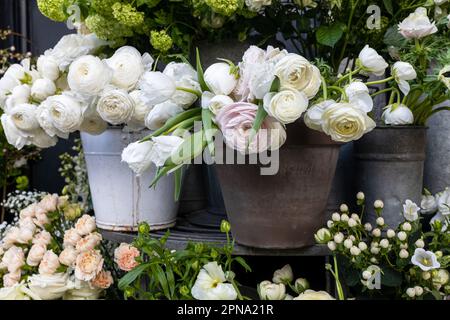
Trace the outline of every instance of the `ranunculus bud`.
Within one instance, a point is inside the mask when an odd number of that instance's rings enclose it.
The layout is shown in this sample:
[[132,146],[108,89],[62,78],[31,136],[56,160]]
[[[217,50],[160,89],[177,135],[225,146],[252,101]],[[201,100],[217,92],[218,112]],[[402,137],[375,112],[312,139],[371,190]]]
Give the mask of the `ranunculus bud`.
[[222,62],[213,64],[205,70],[204,79],[208,87],[214,94],[219,95],[223,95],[228,96],[233,91],[236,86],[238,81],[235,76],[232,72],[229,64]]
[[277,284],[272,283],[269,281],[262,281],[258,286],[258,293],[261,299],[264,300],[282,300],[285,298],[286,294],[286,288],[284,284],[283,283]]
[[280,283],[289,283],[293,281],[294,275],[293,277],[293,272],[291,266],[288,264],[282,268],[278,270],[275,271],[273,277],[272,281],[275,283],[279,284]]
[[414,123],[414,116],[411,110],[407,106],[400,104],[394,104],[386,107],[386,108],[382,115],[382,119],[386,125],[408,125]]

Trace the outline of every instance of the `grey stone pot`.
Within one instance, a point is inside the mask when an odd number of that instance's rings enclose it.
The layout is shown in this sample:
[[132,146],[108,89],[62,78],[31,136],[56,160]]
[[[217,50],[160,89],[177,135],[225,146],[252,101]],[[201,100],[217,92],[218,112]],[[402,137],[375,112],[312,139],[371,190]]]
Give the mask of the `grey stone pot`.
[[402,220],[402,204],[409,199],[420,205],[422,192],[427,130],[425,127],[402,126],[380,126],[355,143],[355,158],[356,162],[355,185],[356,189],[364,192],[366,196],[367,209],[364,218],[365,222],[375,223],[376,215],[372,207],[373,201],[380,199],[384,201],[384,207],[383,216],[388,227],[395,228]]

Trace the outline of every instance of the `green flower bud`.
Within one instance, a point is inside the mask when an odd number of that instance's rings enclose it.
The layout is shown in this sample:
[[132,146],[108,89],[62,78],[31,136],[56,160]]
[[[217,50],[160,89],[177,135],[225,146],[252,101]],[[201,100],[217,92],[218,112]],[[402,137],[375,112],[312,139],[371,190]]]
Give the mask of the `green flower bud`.
[[124,294],[126,298],[131,297],[133,297],[135,293],[135,289],[131,287],[127,287],[125,290]]
[[188,287],[186,286],[182,286],[179,290],[180,294],[183,296],[188,296],[190,293],[190,291]]
[[211,258],[215,259],[213,260],[217,259],[218,255],[219,256],[218,252],[214,249],[212,249],[211,252]]
[[202,243],[196,243],[194,247],[194,249],[195,253],[200,254],[203,252],[204,246]]
[[157,31],[153,30],[150,34],[150,42],[153,47],[157,50],[162,52],[166,52],[170,50],[171,49],[173,45],[173,41],[171,37],[169,36],[165,30]]
[[37,5],[41,13],[48,18],[55,21],[62,22],[66,21],[68,17],[67,12],[66,14],[65,9],[67,5],[67,0],[37,0]]
[[141,222],[138,227],[138,232],[141,234],[149,234],[150,230],[150,225],[146,222]]
[[228,17],[231,16],[236,13],[236,12],[240,7],[240,1],[238,0],[205,0],[205,2],[211,9],[213,11]]
[[299,278],[297,279],[296,280],[294,286],[296,290],[297,293],[300,294],[305,291],[309,289],[310,287],[308,280],[304,278]]
[[223,233],[229,233],[231,229],[230,223],[227,221],[226,220],[222,220],[220,227],[220,231]]
[[63,210],[64,214],[64,216],[66,220],[73,221],[80,217],[82,213],[82,209],[79,204],[67,204]]

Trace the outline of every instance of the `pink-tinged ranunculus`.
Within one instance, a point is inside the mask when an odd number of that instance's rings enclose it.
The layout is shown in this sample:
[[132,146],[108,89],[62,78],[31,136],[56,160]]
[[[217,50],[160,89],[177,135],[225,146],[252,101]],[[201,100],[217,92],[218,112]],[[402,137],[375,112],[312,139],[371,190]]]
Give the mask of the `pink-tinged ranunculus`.
[[43,209],[48,212],[52,212],[57,210],[58,200],[59,198],[57,194],[48,194],[39,202],[39,206]]
[[51,234],[48,232],[44,230],[42,230],[34,236],[34,238],[32,242],[34,244],[41,244],[45,246],[49,245],[52,239]]
[[59,262],[64,265],[71,267],[75,264],[76,259],[78,255],[78,254],[77,250],[73,247],[72,246],[68,246],[60,253],[59,258]]
[[9,273],[14,273],[18,271],[24,264],[25,266],[25,255],[23,249],[15,246],[13,246],[7,250],[4,254],[2,260],[2,265],[4,265],[7,269]]
[[96,224],[95,219],[91,216],[85,214],[79,219],[78,220],[75,225],[75,229],[81,237],[88,234],[96,230]]
[[140,264],[136,261],[136,258],[140,256],[140,253],[138,249],[131,245],[124,243],[122,243],[119,247],[115,249],[114,256],[114,260],[120,269],[124,271],[130,271]]
[[91,285],[95,287],[96,288],[103,289],[107,289],[114,283],[113,278],[110,271],[108,271],[102,270],[102,271],[98,273],[96,277],[91,281]]
[[3,247],[4,249],[8,249],[18,242],[18,241],[20,234],[20,229],[17,227],[11,227],[6,233],[4,236],[4,238],[2,240]]
[[436,33],[438,29],[435,24],[435,22],[431,22],[429,18],[427,13],[427,9],[423,7],[419,7],[398,25],[398,28],[401,35],[407,39],[420,39],[429,35]]
[[20,270],[16,270],[18,271],[12,273],[8,273],[3,276],[3,285],[5,288],[9,288],[14,286],[18,284],[20,282],[21,278],[21,272]]
[[46,246],[42,244],[34,244],[28,253],[26,261],[29,266],[38,266],[43,258],[47,250]]
[[102,240],[102,236],[98,232],[94,232],[80,239],[76,244],[76,251],[81,252],[95,249],[95,247],[99,245]]
[[44,255],[39,265],[39,274],[44,275],[50,275],[55,274],[55,273],[60,266],[58,254],[57,256],[52,250],[48,250]]
[[93,280],[102,269],[104,260],[102,256],[98,250],[89,250],[79,254],[76,260],[75,271],[75,277],[79,280],[85,281],[89,281]]
[[[276,126],[276,121],[268,116],[264,121],[258,133],[248,145],[249,138],[252,131],[252,127],[256,117],[258,106],[254,104],[243,102],[237,102],[222,108],[216,116],[216,122],[219,126],[221,130],[227,145],[243,154],[252,153],[260,153],[272,148],[271,141],[271,132],[274,127],[277,130],[285,130],[280,126]],[[277,142],[276,148],[280,148],[280,143]]]
[[44,227],[45,225],[50,223],[50,221],[48,218],[47,214],[48,212],[43,208],[39,205],[36,206],[34,222],[37,226]]
[[75,247],[80,239],[81,239],[81,237],[75,228],[71,228],[65,232],[64,237],[63,244],[65,248],[69,246]]

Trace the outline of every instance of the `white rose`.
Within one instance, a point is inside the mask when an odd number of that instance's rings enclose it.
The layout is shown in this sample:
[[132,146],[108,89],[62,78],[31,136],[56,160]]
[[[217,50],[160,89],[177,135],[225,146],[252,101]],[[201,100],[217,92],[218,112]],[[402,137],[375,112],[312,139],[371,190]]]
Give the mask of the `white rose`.
[[157,137],[153,137],[152,139],[154,143],[152,153],[152,162],[158,167],[164,166],[166,162],[179,148],[184,141],[183,139],[177,136],[159,136]]
[[101,96],[97,104],[97,111],[101,118],[106,121],[114,125],[117,125],[125,123],[132,117],[134,111],[135,105],[134,101],[126,91],[122,89],[107,89]]
[[359,61],[364,69],[369,72],[377,76],[381,76],[384,75],[386,68],[389,66],[385,60],[374,49],[369,47],[367,44],[360,53],[359,56]]
[[145,126],[151,130],[156,130],[160,128],[165,124],[167,120],[178,114],[183,112],[183,108],[182,108],[171,101],[167,101],[156,105],[153,108],[148,114],[145,120]]
[[153,142],[149,141],[144,142],[135,142],[130,144],[123,150],[122,155],[122,162],[126,162],[131,169],[139,176],[143,174],[144,172],[150,168],[152,162],[152,158]]
[[43,300],[56,300],[62,298],[64,294],[68,289],[68,281],[69,277],[67,273],[55,273],[57,274],[47,275],[35,274],[28,278],[28,287],[34,294],[38,296]]
[[26,261],[28,265],[33,266],[38,266],[40,263],[44,255],[47,250],[45,245],[41,244],[34,244],[31,248],[28,254]]
[[228,95],[234,90],[236,86],[238,81],[235,75],[231,73],[231,68],[229,64],[222,62],[218,63],[215,63],[210,66],[206,70],[204,74],[204,79],[208,87],[214,94],[219,95]]
[[320,88],[322,83],[319,69],[303,57],[296,54],[289,54],[281,59],[275,66],[275,74],[280,80],[280,84],[282,89],[290,88],[302,91],[306,94],[309,99],[311,99],[316,95]]
[[55,274],[57,269],[60,267],[59,258],[52,250],[48,250],[44,255],[39,265],[39,274],[44,275],[51,275]]
[[429,35],[436,33],[438,30],[434,22],[432,23],[428,17],[427,13],[427,9],[423,7],[419,7],[399,24],[398,27],[400,34],[407,39],[420,39]]
[[224,107],[233,103],[235,102],[228,96],[222,95],[217,95],[210,99],[209,99],[207,104],[210,111],[215,115]]
[[307,126],[312,129],[318,131],[322,131],[323,115],[324,113],[328,108],[337,103],[333,100],[326,100],[324,101],[316,104],[310,107],[307,111],[304,117],[304,121]]
[[25,257],[23,249],[15,246],[13,246],[7,250],[4,254],[2,258],[2,263],[7,269],[9,273],[14,273],[18,271],[24,264],[25,266]]
[[318,291],[310,290],[306,290],[305,292],[301,294],[297,297],[292,300],[335,300],[331,295],[324,291]]
[[283,124],[287,124],[292,123],[299,119],[303,113],[307,108],[309,103],[308,98],[303,92],[288,89],[275,93],[268,93],[264,98],[264,108],[268,114],[279,121]]
[[395,78],[396,81],[399,85],[400,90],[401,90],[404,95],[408,95],[410,90],[410,86],[408,82],[407,81],[416,79],[417,78],[417,74],[414,68],[411,64],[404,62],[399,61],[394,64],[392,68],[392,73]]
[[269,6],[272,4],[272,0],[245,0],[245,3],[250,11],[257,12],[261,11],[264,6]]
[[282,268],[275,271],[273,277],[272,281],[275,283],[279,284],[280,283],[288,283],[293,281],[294,275],[293,277],[293,272],[291,267],[288,263],[288,265],[286,265]]
[[25,131],[32,131],[40,128],[39,123],[36,118],[36,114],[37,108],[35,105],[29,104],[21,104],[12,108],[9,113],[13,122],[18,129]]
[[55,94],[56,92],[56,88],[55,83],[51,80],[44,78],[35,81],[31,88],[31,95],[34,99],[38,101],[42,101],[46,99],[46,98]]
[[349,103],[336,103],[328,108],[324,113],[323,116],[322,130],[331,137],[334,141],[343,142],[347,142],[360,139],[365,134],[373,130],[376,126],[375,122],[363,111],[359,107]]
[[125,46],[118,49],[111,58],[105,60],[106,64],[113,70],[113,75],[111,83],[117,87],[128,91],[134,89],[145,70],[145,66],[142,55],[140,53],[136,48],[129,46]]
[[59,77],[60,75],[60,71],[58,63],[52,56],[48,56],[42,55],[38,58],[37,63],[37,69],[42,77],[48,79],[52,81],[56,81]]
[[129,94],[135,105],[134,111],[131,117],[127,123],[128,130],[137,131],[142,130],[145,126],[145,120],[147,116],[153,107],[153,106],[145,103],[143,97],[143,93],[139,90],[135,90]]
[[[59,131],[63,133],[71,133],[79,130],[81,124],[83,120],[83,114],[87,107],[87,106],[81,104],[80,101],[71,96],[67,94],[58,95],[49,97],[42,103],[41,107],[48,108],[49,114],[51,120],[51,124]],[[50,127],[47,124],[47,131]],[[50,129],[48,133],[52,133]]]
[[74,61],[70,66],[67,79],[70,89],[78,93],[91,96],[99,94],[110,82],[112,77],[112,70],[102,60],[97,57],[91,56],[83,56]]
[[262,281],[258,286],[258,293],[261,299],[264,300],[284,300],[286,296],[286,288],[284,284],[283,283],[277,284],[272,283],[269,281]]
[[160,72],[154,72],[150,71],[144,73],[138,85],[143,94],[143,99],[146,104],[153,105],[159,104],[164,102],[168,100],[172,97],[176,90],[176,86],[173,80],[168,76]]
[[362,82],[358,81],[354,81],[345,88],[345,91],[348,97],[350,103],[358,105],[360,109],[367,113],[372,111],[373,107],[373,100],[370,94],[368,87]]
[[108,127],[108,123],[102,119],[98,113],[95,108],[91,108],[84,114],[83,121],[80,126],[80,131],[85,132],[92,135],[99,135],[105,131],[106,131],[107,127]]
[[386,125],[406,125],[414,123],[414,116],[411,110],[407,106],[400,104],[401,105],[395,104],[386,107],[386,108],[382,115],[382,119]]
[[69,267],[73,267],[75,262],[78,255],[78,254],[77,250],[73,247],[72,246],[68,246],[60,253],[59,258],[59,262],[64,265]]

